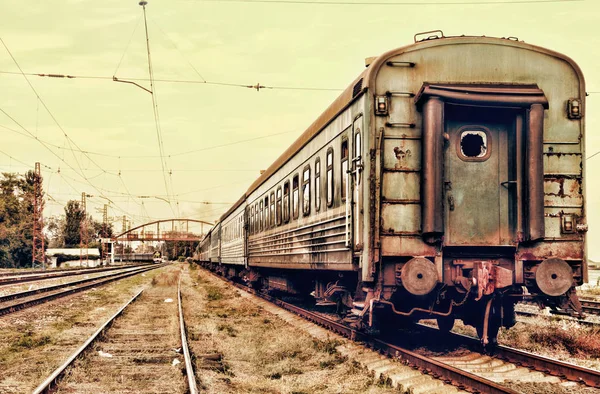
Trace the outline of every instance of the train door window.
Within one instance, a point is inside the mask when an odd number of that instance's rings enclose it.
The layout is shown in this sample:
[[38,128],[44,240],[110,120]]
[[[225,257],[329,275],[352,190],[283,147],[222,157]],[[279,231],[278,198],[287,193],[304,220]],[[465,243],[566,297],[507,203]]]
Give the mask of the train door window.
[[342,201],[345,201],[347,192],[348,174],[348,157],[349,153],[348,144],[348,140],[343,138],[341,146],[341,195]]
[[263,231],[263,215],[264,217],[263,208],[263,203],[264,202],[260,201],[259,208],[259,218],[258,223],[259,231]]
[[358,128],[355,135],[354,154],[354,158],[357,158],[361,156],[361,136],[360,131]]
[[309,165],[304,168],[303,172],[302,185],[302,208],[304,217],[310,215],[310,167]]
[[292,215],[293,219],[297,219],[299,215],[299,177],[297,173],[293,178],[292,185]]
[[275,194],[276,193],[272,192],[270,194],[270,227],[274,227],[275,225]]
[[491,151],[489,148],[489,143],[490,139],[487,132],[484,130],[465,130],[461,133],[460,140],[460,149],[457,149],[460,158],[464,161],[485,161],[490,157]]
[[276,197],[277,201],[276,212],[276,223],[278,226],[281,225],[282,221],[282,191],[281,186],[277,188]]
[[265,230],[269,228],[269,203],[268,196],[265,196],[264,201],[264,222],[263,227]]
[[333,148],[329,147],[327,151],[327,155],[326,184],[326,194],[327,206],[330,207],[333,205],[334,184],[333,183]]
[[315,162],[315,188],[314,186],[315,194],[315,209],[317,212],[320,210],[321,198],[321,193],[320,172],[320,160],[318,157]]

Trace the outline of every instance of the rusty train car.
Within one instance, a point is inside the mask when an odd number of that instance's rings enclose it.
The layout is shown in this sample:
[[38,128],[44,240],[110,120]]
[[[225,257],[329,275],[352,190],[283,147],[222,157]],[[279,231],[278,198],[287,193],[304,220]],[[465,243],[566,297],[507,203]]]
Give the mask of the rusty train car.
[[514,326],[514,304],[526,297],[545,305],[581,313],[574,287],[587,281],[585,242],[586,224],[584,190],[584,131],[585,85],[581,70],[570,57],[513,39],[468,36],[446,37],[439,33],[367,60],[367,68],[249,188],[223,216],[200,245],[196,257],[199,261],[229,277],[239,278],[258,288],[313,295],[319,305],[336,305],[355,316],[361,326],[385,329],[403,321],[436,318],[442,331],[451,329],[456,318],[476,328],[484,344],[493,344],[499,328]]

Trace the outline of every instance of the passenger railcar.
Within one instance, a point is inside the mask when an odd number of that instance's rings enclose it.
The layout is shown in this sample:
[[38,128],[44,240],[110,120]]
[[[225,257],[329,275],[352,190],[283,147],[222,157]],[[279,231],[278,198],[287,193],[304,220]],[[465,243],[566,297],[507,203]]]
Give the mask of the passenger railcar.
[[321,304],[336,303],[359,316],[362,324],[383,329],[401,320],[436,318],[441,329],[450,330],[456,317],[476,327],[484,344],[494,343],[499,327],[514,325],[514,304],[527,296],[549,306],[582,312],[573,286],[586,282],[584,184],[584,129],[585,89],[583,76],[578,66],[567,56],[512,39],[481,37],[444,37],[441,33],[370,60],[367,68],[249,188],[243,197],[223,217],[200,246],[200,260],[230,276],[242,277],[256,287],[314,295]]

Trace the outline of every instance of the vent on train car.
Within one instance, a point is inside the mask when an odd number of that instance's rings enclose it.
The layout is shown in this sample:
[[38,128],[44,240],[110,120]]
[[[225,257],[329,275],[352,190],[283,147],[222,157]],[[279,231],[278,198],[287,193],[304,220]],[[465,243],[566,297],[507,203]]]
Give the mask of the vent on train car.
[[361,91],[362,89],[363,78],[362,78],[354,85],[353,90],[353,97],[357,96]]

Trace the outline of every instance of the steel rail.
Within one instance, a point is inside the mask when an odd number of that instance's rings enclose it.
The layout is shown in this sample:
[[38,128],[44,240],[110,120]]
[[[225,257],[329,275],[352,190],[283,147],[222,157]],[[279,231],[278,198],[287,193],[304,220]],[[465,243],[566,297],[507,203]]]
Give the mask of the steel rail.
[[91,282],[94,281],[115,276],[120,275],[124,273],[137,271],[147,269],[148,267],[134,268],[128,268],[123,270],[123,272],[112,273],[92,278],[88,278],[46,287],[9,294],[0,297],[0,304],[6,302],[17,299],[24,298],[37,294],[49,292],[57,290],[63,288]]
[[0,316],[8,314],[30,307],[79,292],[87,290],[97,286],[105,285],[115,281],[139,274],[147,271],[163,267],[164,265],[155,266],[138,270],[115,275],[108,278],[101,279],[96,279],[97,281],[93,283],[86,284],[57,293],[40,296],[42,297],[32,299],[2,307],[0,307]]
[[[594,315],[600,315],[600,301],[589,300],[583,299],[579,299],[582,306],[582,311],[589,314]],[[557,315],[565,315],[570,316],[569,312],[565,310],[550,310],[550,313]],[[536,302],[528,301],[520,301],[520,303],[527,305],[533,305],[537,306]]]
[[[581,325],[590,326],[596,326],[600,325],[600,322],[591,321],[583,320],[567,316],[563,316],[565,321],[575,322]],[[544,315],[539,313],[527,311],[517,311],[519,310],[515,311],[516,314],[522,316],[535,317],[548,318],[551,316]],[[523,323],[527,324],[529,322],[523,321]]]
[[86,269],[68,270],[64,270],[65,272],[56,271],[43,273],[31,273],[22,275],[6,276],[0,277],[0,286],[7,286],[19,283],[29,282],[33,281],[54,279],[64,277],[91,274],[101,272],[107,272],[117,270],[129,269],[151,264],[139,264],[137,265],[132,265],[115,267],[101,268]]
[[[459,369],[439,361],[421,355],[393,344],[388,343],[328,318],[301,308],[270,296],[259,293],[241,285],[233,283],[234,286],[251,293],[317,324],[346,337],[354,341],[363,342],[366,346],[377,350],[381,353],[401,361],[426,374],[464,390],[481,393],[492,394],[514,394],[518,392],[489,380]],[[232,283],[220,276],[214,275],[228,283]]]
[[[562,379],[580,383],[591,387],[600,388],[600,371],[587,368],[566,362],[549,358],[536,354],[502,345],[498,345],[494,350],[493,357],[546,374],[558,377]],[[477,349],[481,347],[479,339],[461,334],[450,332],[445,336],[450,340],[459,345],[465,345],[471,349]],[[422,325],[418,325],[420,329],[441,335],[438,329],[431,327]]]
[[90,347],[90,346],[98,337],[128,306],[140,296],[144,289],[142,289],[126,303],[95,332],[87,339],[85,343],[78,348],[73,354],[46,379],[33,391],[33,394],[41,394],[49,391],[51,387],[64,372],[84,351]]
[[[70,272],[71,271],[82,270],[82,267],[68,267],[70,268],[48,269],[42,269],[38,268],[34,269],[23,268],[13,269],[12,271],[0,272],[0,278],[8,276],[17,276],[21,275],[25,276],[28,275],[32,275],[44,273]],[[122,268],[127,265],[121,265]],[[132,267],[132,264],[128,265]]]
[[180,323],[181,343],[185,361],[187,380],[188,382],[189,394],[198,394],[198,389],[197,389],[195,372],[193,368],[191,356],[188,345],[184,318],[182,305],[181,288],[181,276],[178,282],[178,299],[179,319]]

